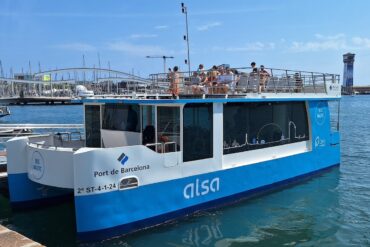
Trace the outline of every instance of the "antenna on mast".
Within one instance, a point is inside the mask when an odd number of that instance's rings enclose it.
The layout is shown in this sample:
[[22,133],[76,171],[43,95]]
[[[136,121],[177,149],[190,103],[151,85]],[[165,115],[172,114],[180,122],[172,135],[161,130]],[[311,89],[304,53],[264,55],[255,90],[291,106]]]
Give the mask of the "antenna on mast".
[[181,3],[181,5],[182,13],[185,14],[186,24],[186,35],[183,36],[184,39],[187,43],[187,59],[185,59],[185,64],[189,65],[188,66],[188,70],[189,76],[190,77],[191,66],[190,65],[190,53],[189,40],[188,25],[188,21],[187,8],[184,3]]

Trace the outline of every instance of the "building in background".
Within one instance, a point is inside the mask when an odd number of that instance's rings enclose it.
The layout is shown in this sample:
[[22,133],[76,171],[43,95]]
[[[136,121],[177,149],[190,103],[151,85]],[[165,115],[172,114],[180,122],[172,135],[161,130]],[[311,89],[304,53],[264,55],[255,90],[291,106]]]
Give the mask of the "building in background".
[[343,86],[342,88],[343,94],[352,94],[353,92],[353,67],[355,54],[351,53],[347,53],[343,55],[344,68],[343,79]]

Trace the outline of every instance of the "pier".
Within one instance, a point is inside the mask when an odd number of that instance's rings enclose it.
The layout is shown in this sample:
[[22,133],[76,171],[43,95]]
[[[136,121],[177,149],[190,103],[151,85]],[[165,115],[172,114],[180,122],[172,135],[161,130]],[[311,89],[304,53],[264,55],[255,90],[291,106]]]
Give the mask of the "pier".
[[5,227],[1,225],[0,226],[0,247],[39,247],[44,246],[20,234]]
[[51,97],[35,96],[33,97],[8,97],[0,98],[0,105],[16,105],[37,104],[52,104],[50,105],[57,104],[81,104],[81,102],[77,100],[75,100],[71,97]]
[[[150,80],[135,75],[115,70],[100,68],[67,68],[44,71],[36,73],[15,73],[7,77],[0,73],[0,104],[8,105],[13,104],[77,104],[81,103],[79,99],[87,97],[86,92],[90,92],[96,95],[120,95],[135,91],[139,88],[145,86]],[[86,91],[81,91],[81,85],[84,90]]]

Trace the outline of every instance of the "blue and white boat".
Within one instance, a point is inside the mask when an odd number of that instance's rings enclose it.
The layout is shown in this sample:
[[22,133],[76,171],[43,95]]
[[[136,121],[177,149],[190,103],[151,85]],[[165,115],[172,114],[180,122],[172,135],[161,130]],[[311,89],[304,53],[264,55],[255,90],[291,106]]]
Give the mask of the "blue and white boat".
[[10,115],[10,111],[8,107],[6,106],[0,106],[0,118],[3,117]]
[[151,81],[146,86],[119,96],[89,98],[84,100],[85,140],[51,135],[13,138],[7,142],[10,201],[14,207],[27,207],[50,202],[68,196],[74,196],[77,235],[82,240],[97,240],[125,234],[202,210],[233,202],[310,176],[340,164],[339,124],[338,119],[341,93],[338,75],[323,73],[270,69],[268,78],[263,78],[259,73],[250,75],[251,68],[239,68],[234,75],[222,78],[212,86],[193,84],[194,80],[186,73],[179,77],[179,95],[174,98],[168,91],[170,82],[167,75],[159,74],[151,75]]

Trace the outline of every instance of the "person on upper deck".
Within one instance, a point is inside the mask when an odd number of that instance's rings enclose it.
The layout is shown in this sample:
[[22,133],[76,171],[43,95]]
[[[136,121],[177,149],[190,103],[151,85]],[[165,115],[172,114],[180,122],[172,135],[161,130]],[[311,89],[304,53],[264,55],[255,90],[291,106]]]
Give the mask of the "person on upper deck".
[[204,69],[204,65],[203,64],[199,64],[197,71],[197,72],[201,79],[201,82],[205,82],[207,79],[207,74]]
[[171,78],[172,73],[172,69],[170,68],[168,68],[167,79],[170,80]]
[[170,86],[169,90],[173,97],[177,97],[179,94],[179,93],[180,75],[178,71],[178,66],[174,66],[173,71],[171,74],[170,79]]
[[295,85],[295,90],[293,91],[297,92],[301,92],[303,87],[303,82],[301,76],[297,71],[294,75]]
[[233,71],[231,68],[227,67],[222,77],[220,87],[220,93],[222,93],[227,94],[230,89],[233,91],[235,90],[236,85],[237,81],[236,80],[237,76],[235,76]]
[[260,86],[261,90],[264,90],[268,81],[268,80],[270,76],[270,75],[267,70],[266,71],[264,65],[262,65],[261,64],[259,73],[260,79]]
[[191,90],[193,94],[201,94],[203,92],[204,86],[202,85],[201,78],[198,73],[199,72],[194,71],[190,81],[191,83]]
[[258,69],[257,68],[253,68],[249,75],[252,77],[256,77],[258,74]]
[[257,69],[256,64],[255,62],[251,62],[252,73],[255,69],[258,71],[258,67]]
[[217,85],[217,78],[219,74],[218,69],[216,65],[215,64],[209,72],[208,71],[207,82],[207,86],[211,88],[211,91],[210,89],[209,93],[213,93],[215,90],[212,89]]

